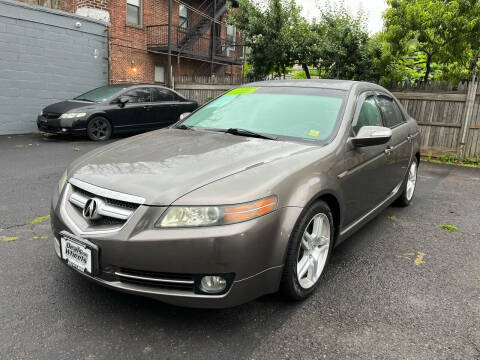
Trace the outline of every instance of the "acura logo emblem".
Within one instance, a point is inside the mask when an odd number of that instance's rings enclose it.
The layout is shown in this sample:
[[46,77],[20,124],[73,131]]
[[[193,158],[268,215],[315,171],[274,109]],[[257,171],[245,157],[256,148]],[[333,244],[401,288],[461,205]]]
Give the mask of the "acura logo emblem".
[[83,211],[83,217],[88,220],[92,220],[100,218],[100,215],[97,214],[99,204],[99,200],[94,198],[89,198],[91,199],[88,199],[84,206]]

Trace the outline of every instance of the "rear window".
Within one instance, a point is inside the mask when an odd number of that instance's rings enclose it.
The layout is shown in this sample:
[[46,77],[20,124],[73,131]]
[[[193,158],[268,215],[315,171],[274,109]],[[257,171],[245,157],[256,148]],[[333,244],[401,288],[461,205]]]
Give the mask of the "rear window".
[[223,129],[238,128],[275,136],[313,140],[326,140],[332,135],[342,112],[345,96],[343,91],[328,90],[315,88],[275,87],[246,87],[235,89],[210,103],[186,119],[183,124],[190,126],[214,129]]

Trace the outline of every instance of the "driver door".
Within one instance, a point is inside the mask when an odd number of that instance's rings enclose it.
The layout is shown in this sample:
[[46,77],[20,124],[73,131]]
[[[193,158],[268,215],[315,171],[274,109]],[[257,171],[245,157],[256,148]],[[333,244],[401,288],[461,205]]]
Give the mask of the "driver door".
[[[346,168],[344,172],[339,175],[342,190],[346,205],[345,210],[345,225],[349,225],[374,208],[386,198],[391,190],[384,180],[388,175],[388,153],[386,151],[387,144],[365,147],[355,147],[349,140],[346,145],[345,160]],[[356,106],[356,112],[352,123],[351,136],[354,137],[363,126],[384,126],[380,109],[379,109],[373,92],[368,92],[361,95]]]
[[109,115],[115,128],[120,131],[143,130],[146,126],[148,115],[147,113],[152,110],[151,107],[151,98],[149,88],[134,88],[121,95],[121,97],[126,97],[130,100],[125,104],[123,106],[119,105],[109,111]]

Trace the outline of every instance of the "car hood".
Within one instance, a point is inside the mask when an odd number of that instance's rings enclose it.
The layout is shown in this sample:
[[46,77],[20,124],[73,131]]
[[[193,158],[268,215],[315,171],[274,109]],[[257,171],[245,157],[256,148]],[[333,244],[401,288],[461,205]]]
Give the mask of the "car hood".
[[276,141],[236,136],[230,134],[174,129],[162,129],[120,141],[101,150],[86,155],[77,162],[70,171],[69,176],[100,187],[119,192],[142,197],[147,205],[169,205],[182,196],[196,189],[236,173],[290,156],[298,152],[310,151],[319,147],[299,143]]
[[81,110],[85,110],[91,107],[94,103],[85,101],[73,100],[65,100],[48,106],[43,109],[44,112],[55,113],[62,114],[70,110],[83,108]]

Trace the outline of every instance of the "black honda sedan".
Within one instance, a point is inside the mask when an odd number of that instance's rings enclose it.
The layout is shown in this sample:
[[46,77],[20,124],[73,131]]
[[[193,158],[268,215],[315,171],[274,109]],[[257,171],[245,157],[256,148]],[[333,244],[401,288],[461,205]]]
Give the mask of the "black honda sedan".
[[43,132],[59,134],[68,134],[76,136],[87,136],[92,140],[98,141],[109,139],[113,133],[139,132],[151,130],[168,126],[176,122],[182,113],[191,112],[198,107],[197,102],[186,99],[176,92],[163,86],[145,85],[110,85],[97,88],[83,94],[71,100],[62,101],[48,106],[42,110],[37,119],[38,129]]

